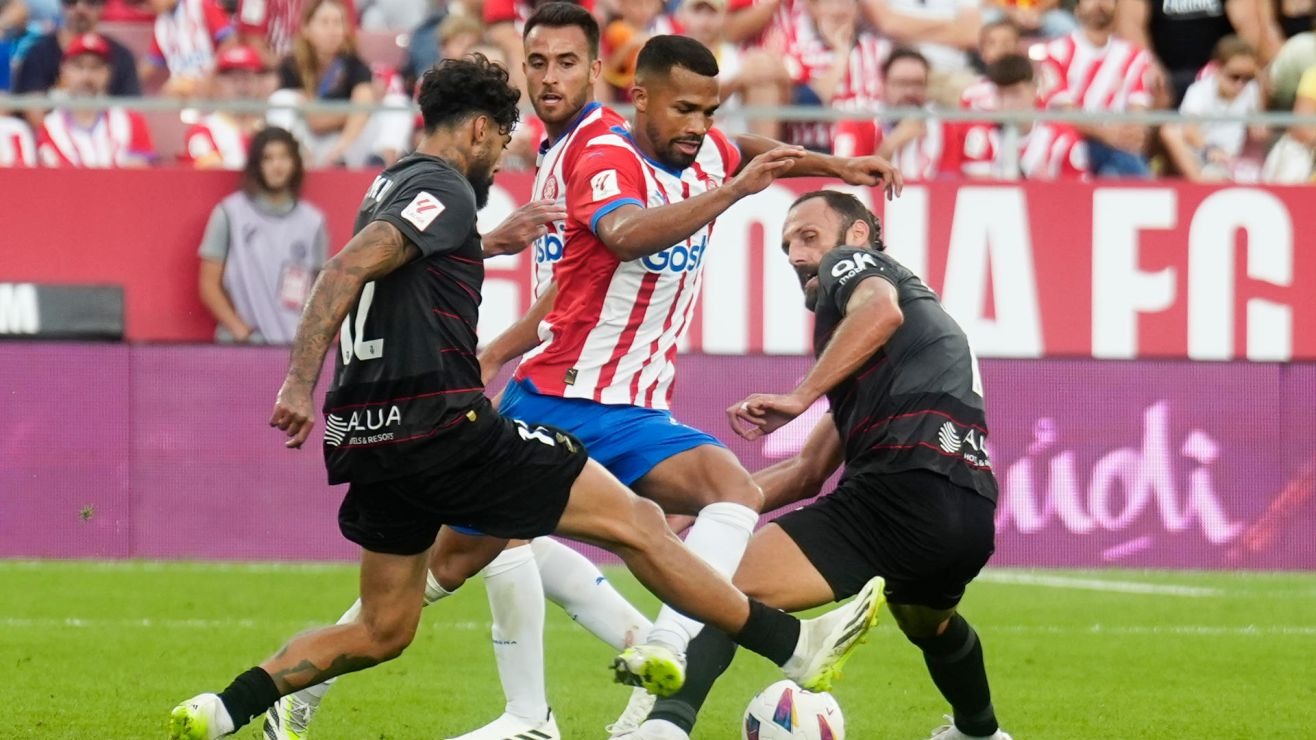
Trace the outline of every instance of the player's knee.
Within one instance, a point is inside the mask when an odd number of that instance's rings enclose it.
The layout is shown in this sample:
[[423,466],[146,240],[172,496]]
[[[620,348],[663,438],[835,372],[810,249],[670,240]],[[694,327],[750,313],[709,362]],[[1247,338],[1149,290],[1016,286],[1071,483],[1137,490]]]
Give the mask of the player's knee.
[[669,531],[664,513],[659,505],[650,500],[637,496],[633,497],[631,514],[624,533],[620,533],[623,545],[634,550],[649,551],[656,547]]
[[373,658],[380,662],[389,661],[401,655],[414,639],[418,625],[416,621],[398,620],[391,620],[369,626],[372,646]]
[[907,604],[889,604],[889,610],[904,635],[912,641],[926,640],[937,636],[947,622],[955,613],[954,609],[946,610]]
[[717,502],[725,502],[738,504],[758,512],[762,511],[764,503],[764,495],[762,490],[747,472],[742,472],[742,474],[719,484],[716,488],[712,500],[706,501],[705,505]]
[[434,579],[442,589],[448,592],[456,591],[475,573],[471,571],[472,565],[463,558],[455,557],[453,558],[446,558],[438,562],[431,562],[430,569]]

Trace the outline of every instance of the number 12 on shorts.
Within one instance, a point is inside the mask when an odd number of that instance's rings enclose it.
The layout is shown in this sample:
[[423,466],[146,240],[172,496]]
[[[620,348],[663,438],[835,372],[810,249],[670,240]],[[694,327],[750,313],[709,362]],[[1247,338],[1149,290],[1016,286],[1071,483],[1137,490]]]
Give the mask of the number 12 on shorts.
[[375,280],[364,284],[356,307],[355,326],[355,343],[353,339],[353,317],[350,312],[341,326],[340,337],[340,348],[344,365],[350,364],[354,356],[360,360],[370,360],[382,357],[384,342],[383,338],[370,340],[364,339],[364,330],[369,310],[372,304],[375,293]]

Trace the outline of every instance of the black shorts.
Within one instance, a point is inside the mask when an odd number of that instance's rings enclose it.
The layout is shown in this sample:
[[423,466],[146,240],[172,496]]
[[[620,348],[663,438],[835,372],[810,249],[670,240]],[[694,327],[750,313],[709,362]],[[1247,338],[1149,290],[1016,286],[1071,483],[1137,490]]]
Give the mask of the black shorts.
[[501,417],[487,401],[475,409],[476,420],[458,425],[449,443],[470,449],[470,454],[448,463],[399,478],[376,482],[351,484],[339,510],[340,530],[349,540],[372,552],[408,555],[422,553],[432,545],[440,527],[444,525],[502,538],[527,539],[553,532],[567,504],[571,488],[588,460],[584,447],[571,435],[548,427],[529,427],[521,422]]
[[932,471],[913,470],[896,473],[851,475],[832,493],[775,520],[828,582],[838,601],[856,593],[875,575],[886,580],[885,592],[889,602],[948,609],[959,603],[969,582],[975,577],[994,551],[994,502]]

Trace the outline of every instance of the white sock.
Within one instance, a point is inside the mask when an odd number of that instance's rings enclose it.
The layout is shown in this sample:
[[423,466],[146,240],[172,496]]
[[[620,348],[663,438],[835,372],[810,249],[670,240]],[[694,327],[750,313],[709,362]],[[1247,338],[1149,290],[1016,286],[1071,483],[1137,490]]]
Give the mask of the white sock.
[[595,564],[569,546],[549,537],[541,537],[532,541],[531,545],[546,597],[561,607],[578,623],[601,640],[617,650],[621,650],[643,639],[652,627],[652,623],[615,590]]
[[505,550],[483,570],[493,623],[492,635],[496,660],[506,700],[506,713],[531,722],[541,722],[548,713],[545,683],[543,640],[545,618],[544,589],[529,545]]
[[[308,687],[296,693],[294,697],[314,708],[320,704],[323,698],[336,680],[336,677],[313,686]],[[423,604],[427,606],[452,594],[439,584],[431,572],[426,570],[427,582]],[[359,597],[340,618],[336,624],[345,624],[355,621],[361,612],[361,601]]]
[[[713,569],[729,578],[733,576],[743,556],[758,520],[759,514],[749,507],[729,502],[717,502],[704,507],[698,515],[685,540],[685,546],[710,565]],[[702,624],[683,615],[665,605],[661,610],[648,637],[648,642],[658,643],[683,653],[690,642],[702,628]]]
[[646,737],[660,738],[663,740],[689,740],[689,736],[679,727],[670,721],[664,720],[647,720],[641,725],[641,729],[647,732]]

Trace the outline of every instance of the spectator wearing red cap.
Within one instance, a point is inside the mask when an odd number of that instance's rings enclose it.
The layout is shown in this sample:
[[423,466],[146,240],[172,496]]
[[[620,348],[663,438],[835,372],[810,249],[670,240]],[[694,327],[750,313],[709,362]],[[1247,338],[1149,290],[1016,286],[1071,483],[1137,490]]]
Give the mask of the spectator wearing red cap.
[[156,15],[152,43],[148,56],[141,66],[141,78],[148,81],[158,80],[163,72],[168,74],[162,89],[165,94],[178,97],[196,96],[215,67],[216,52],[234,37],[234,30],[227,15],[214,0],[147,0]]
[[[263,117],[258,114],[217,111],[206,115],[186,131],[182,160],[198,168],[242,169],[245,164],[251,135],[264,126]],[[252,47],[243,45],[226,48],[218,54],[216,71],[209,81],[209,98],[221,101],[254,100],[264,97],[262,78],[267,69],[261,54]]]
[[[13,88],[15,94],[46,93],[57,85],[64,51],[74,38],[89,33],[96,33],[104,7],[104,0],[62,0],[63,20],[61,27],[41,37],[28,49],[16,71]],[[135,59],[128,48],[109,37],[104,37],[111,50],[111,75],[108,91],[111,96],[135,97],[141,94]],[[28,119],[33,127],[39,127],[46,111],[31,111]]]
[[[38,140],[39,157],[46,166],[101,168],[135,167],[149,165],[155,158],[148,128],[140,114],[115,107],[103,110],[70,110],[58,108],[45,116]],[[105,38],[96,34],[84,34],[73,39],[66,50],[60,70],[61,89],[71,98],[103,97],[107,93],[111,72],[110,68],[111,48]]]

